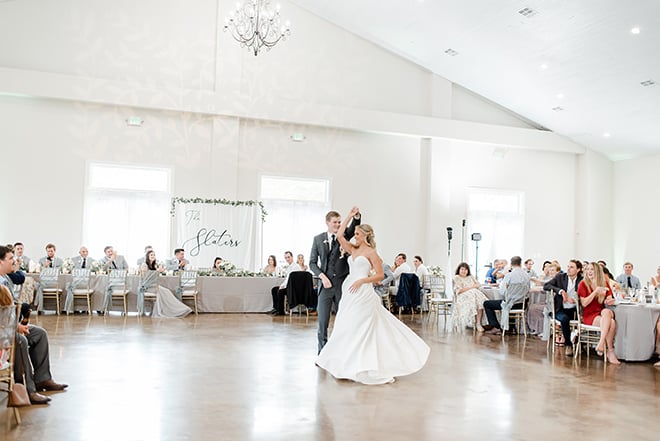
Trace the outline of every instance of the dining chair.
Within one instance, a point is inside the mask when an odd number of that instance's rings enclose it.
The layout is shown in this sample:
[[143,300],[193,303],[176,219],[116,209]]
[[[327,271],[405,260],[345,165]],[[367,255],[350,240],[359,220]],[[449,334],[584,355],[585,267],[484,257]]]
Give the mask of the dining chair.
[[444,324],[445,329],[447,325],[447,314],[451,312],[453,303],[453,299],[446,295],[445,281],[445,277],[441,275],[442,276],[429,276],[429,290],[427,294],[427,302],[429,306],[429,310],[428,319],[430,324],[431,315],[435,313],[435,318],[436,324],[439,319],[440,312],[443,314]]
[[104,301],[104,311],[107,313],[112,307],[113,301],[117,299],[121,299],[123,303],[123,314],[127,316],[127,298],[129,291],[127,285],[127,277],[128,271],[126,270],[114,269],[109,272]]
[[[574,358],[581,357],[582,345],[586,346],[587,359],[590,357],[590,348],[598,345],[601,335],[601,330],[599,326],[588,325],[583,322],[583,308],[580,302],[578,302],[578,327],[577,346],[574,350]],[[607,351],[603,350],[603,362],[607,364]]]
[[[6,384],[6,388],[2,392],[7,392],[8,396],[13,391],[14,383],[14,356],[15,340],[17,325],[17,321],[20,305],[0,306],[0,383]],[[21,417],[18,407],[13,407],[13,414],[17,424],[21,425]]]
[[60,273],[59,268],[44,268],[40,274],[40,281],[37,296],[37,311],[39,312],[44,310],[45,300],[55,300],[56,310],[57,315],[60,315],[63,290],[59,284],[59,275]]
[[512,298],[521,300],[514,304],[508,312],[503,307],[502,312],[502,338],[505,335],[509,327],[511,319],[513,319],[515,328],[518,334],[520,334],[520,327],[522,326],[525,339],[527,336],[526,315],[529,302],[529,291],[530,287],[529,283],[512,283],[507,286],[506,290],[505,299],[510,299]]
[[71,276],[72,278],[66,287],[65,310],[68,314],[74,311],[76,299],[84,299],[86,303],[88,315],[91,315],[94,290],[91,287],[91,270],[89,269],[76,268],[72,270]]
[[[554,355],[556,345],[555,343],[560,333],[561,335],[561,322],[556,319],[555,300],[555,294],[551,291],[545,291],[547,298],[547,303],[549,311],[549,321],[547,341],[547,345],[546,350],[549,351],[551,346]],[[577,319],[570,320],[569,324],[572,332],[570,333],[578,332],[579,320]],[[574,356],[578,349],[574,348]]]
[[309,310],[311,297],[314,293],[313,282],[313,278],[312,274],[306,271],[295,271],[290,273],[286,289],[286,297],[289,309],[289,316],[292,316],[294,310],[297,306],[299,316],[302,316],[302,306],[304,306],[307,317],[309,316]]
[[145,314],[145,303],[151,303],[152,311],[153,313],[153,306],[157,300],[158,290],[158,278],[161,274],[155,270],[149,270],[141,275],[138,286],[137,306],[138,314]]
[[400,275],[396,298],[397,302],[399,317],[404,307],[409,307],[414,316],[415,309],[420,303],[420,296],[421,292],[419,279],[417,275],[413,273],[404,273]]
[[195,315],[198,315],[198,304],[197,300],[199,291],[198,286],[198,275],[196,271],[186,270],[180,272],[180,279],[178,291],[182,302],[193,300],[193,302]]

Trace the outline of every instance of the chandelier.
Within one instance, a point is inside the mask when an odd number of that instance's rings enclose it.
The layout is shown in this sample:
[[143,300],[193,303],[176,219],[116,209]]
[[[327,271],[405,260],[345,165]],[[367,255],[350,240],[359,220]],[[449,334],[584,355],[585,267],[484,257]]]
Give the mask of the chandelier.
[[288,20],[283,27],[280,23],[279,4],[272,8],[270,0],[244,0],[243,4],[237,3],[236,7],[225,21],[224,31],[230,31],[233,38],[240,43],[242,47],[246,47],[251,50],[256,57],[263,46],[268,50],[277,44],[280,40],[284,40],[291,33]]

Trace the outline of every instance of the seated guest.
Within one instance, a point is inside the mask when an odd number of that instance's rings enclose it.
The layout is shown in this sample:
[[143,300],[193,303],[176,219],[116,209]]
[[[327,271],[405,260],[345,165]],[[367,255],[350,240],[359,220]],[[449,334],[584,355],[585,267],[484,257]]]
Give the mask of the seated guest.
[[153,250],[153,247],[150,245],[146,245],[148,246],[145,246],[143,255],[138,259],[137,260],[137,267],[139,268],[145,261],[145,257],[148,253],[148,252]]
[[28,256],[24,255],[24,245],[20,242],[16,242],[13,246],[14,256],[20,270],[27,272],[31,271],[30,270],[30,264],[31,260]]
[[427,283],[427,279],[429,275],[428,268],[424,264],[421,256],[415,255],[413,261],[415,268],[415,273],[418,277],[420,282],[420,288],[427,288],[424,283]]
[[[483,306],[488,319],[489,325],[493,328],[486,332],[497,335],[501,333],[501,328],[495,312],[497,310],[502,310],[502,321],[506,331],[508,324],[509,310],[522,308],[524,299],[528,292],[530,280],[528,274],[521,268],[522,260],[518,255],[511,258],[511,271],[506,274],[500,284],[500,293],[504,295],[504,300],[488,300],[484,302]],[[521,286],[526,284],[526,290],[524,289],[513,291],[510,287],[515,284]]]
[[63,260],[60,258],[55,256],[56,248],[54,244],[50,243],[46,245],[46,251],[47,255],[39,260],[39,265],[43,268],[61,268],[63,264]]
[[660,286],[660,266],[659,266],[656,271],[657,271],[656,276],[651,277],[651,278],[650,282],[651,286],[656,287],[656,288]]
[[309,269],[309,267],[305,264],[304,255],[302,254],[298,254],[297,257],[297,262],[296,262],[303,272],[304,271],[308,271]]
[[489,284],[495,284],[499,282],[503,278],[505,274],[506,260],[502,259],[494,259],[492,266],[487,273],[486,276],[485,282]]
[[112,246],[106,246],[104,249],[105,256],[101,260],[104,269],[107,271],[115,269],[119,269],[128,270],[129,267],[124,257],[120,255],[119,256]]
[[220,257],[216,257],[214,260],[213,265],[211,268],[211,273],[213,274],[217,274],[224,273],[224,269],[222,267],[223,259]]
[[537,278],[537,274],[533,268],[534,263],[533,259],[528,259],[524,262],[525,270],[530,277],[530,279],[534,279]]
[[92,264],[94,263],[94,259],[90,258],[88,255],[88,250],[86,247],[82,246],[79,251],[79,255],[72,258],[73,263],[75,268],[80,269],[87,269],[91,268]]
[[377,294],[383,299],[386,295],[389,296],[389,287],[392,282],[394,278],[394,275],[389,264],[383,263],[384,276],[383,280],[378,282],[374,282],[374,289]]
[[147,289],[155,287],[157,293],[152,312],[152,317],[184,317],[192,312],[192,309],[180,301],[168,288],[164,287],[157,283],[153,284],[155,279],[149,279],[148,274],[157,275],[165,271],[165,267],[156,260],[155,252],[152,250],[145,255],[145,262],[141,265],[140,270],[142,278],[142,284],[138,289],[138,305],[140,301],[140,295],[144,295]]
[[[39,391],[58,391],[63,390],[68,386],[64,384],[58,384],[53,379],[50,371],[48,333],[42,328],[34,325],[19,323],[17,327],[14,363],[14,378],[16,383],[23,383],[23,374],[25,374],[26,386],[31,404],[47,404],[51,398],[38,393]],[[8,288],[9,281],[8,275],[14,271],[14,260],[13,253],[6,246],[0,246],[0,284]]]
[[578,294],[583,310],[582,322],[589,325],[600,327],[601,331],[601,335],[600,340],[596,348],[597,353],[602,356],[604,351],[607,351],[607,358],[610,363],[615,364],[621,364],[615,355],[613,342],[616,331],[616,324],[613,311],[604,307],[614,305],[614,300],[612,290],[603,272],[602,266],[595,262],[591,262],[586,269],[586,275],[578,287]]
[[552,279],[544,284],[544,291],[552,291],[555,295],[554,300],[555,316],[556,320],[560,322],[562,333],[562,338],[559,342],[565,344],[566,348],[565,353],[566,356],[573,356],[573,351],[572,342],[570,336],[571,332],[570,327],[570,320],[577,318],[577,288],[582,280],[582,264],[579,260],[573,259],[568,262],[566,273],[559,273]]
[[185,270],[188,265],[189,267],[189,261],[185,257],[185,250],[182,248],[178,248],[174,250],[175,257],[166,261],[166,269],[169,271],[176,271]]
[[[613,290],[620,290],[622,289],[622,285],[621,285],[616,281],[614,276],[613,275],[609,270],[606,265],[600,263],[602,261],[598,261],[601,266],[607,281]],[[583,267],[586,268],[586,266]]]
[[272,291],[271,291],[273,303],[273,310],[270,312],[274,315],[284,315],[284,298],[286,295],[286,289],[290,273],[296,271],[303,271],[293,260],[293,255],[290,251],[286,251],[284,255],[287,264],[285,277],[283,281],[279,286],[273,287]]
[[277,266],[277,261],[275,256],[271,254],[268,258],[267,266],[264,267],[262,271],[263,272],[269,275],[274,275],[276,274]]
[[616,279],[616,282],[624,289],[641,289],[641,285],[640,281],[638,277],[632,274],[633,268],[633,264],[627,261],[624,265],[624,273],[620,274]]
[[390,287],[390,295],[396,296],[398,288],[400,278],[401,274],[406,273],[414,273],[413,269],[410,266],[407,262],[407,257],[405,253],[399,253],[396,257],[392,270],[394,275],[393,286]]
[[481,324],[484,308],[484,303],[489,299],[479,290],[480,284],[476,278],[470,272],[470,266],[466,263],[462,261],[458,266],[452,280],[454,292],[454,303],[452,315],[451,328],[453,331],[463,333],[466,327],[472,327],[481,332],[485,331]]

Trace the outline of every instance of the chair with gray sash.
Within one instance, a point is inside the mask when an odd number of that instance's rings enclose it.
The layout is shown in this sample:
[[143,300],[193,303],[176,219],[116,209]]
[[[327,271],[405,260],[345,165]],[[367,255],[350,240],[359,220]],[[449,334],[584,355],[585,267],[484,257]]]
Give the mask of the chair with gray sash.
[[160,274],[158,271],[152,270],[147,270],[140,278],[137,297],[137,304],[138,314],[143,315],[145,312],[145,302],[151,302],[153,311],[153,303],[157,300],[158,286],[158,278]]
[[525,337],[527,336],[526,321],[526,313],[528,305],[528,298],[530,287],[530,283],[510,283],[506,289],[505,299],[502,303],[501,319],[502,333],[502,337],[509,329],[510,318],[514,318],[517,332],[520,333],[520,326],[522,325]]
[[123,301],[123,312],[125,316],[127,313],[127,296],[129,291],[127,285],[127,270],[122,270],[114,269],[116,270],[111,270],[108,276],[108,281],[104,297],[103,310],[107,313],[112,307],[113,300],[120,299]]
[[37,288],[37,293],[35,301],[37,307],[37,311],[40,312],[44,310],[44,304],[45,300],[55,300],[56,312],[59,316],[61,308],[60,309],[63,291],[59,284],[59,268],[44,268],[40,274],[40,281]]
[[91,269],[72,269],[72,281],[67,284],[66,289],[65,310],[68,314],[74,312],[75,303],[76,299],[81,299],[85,300],[88,314],[91,315],[92,311],[92,299],[94,291],[90,286],[91,276]]
[[198,315],[198,305],[197,301],[198,293],[198,275],[196,271],[184,270],[186,271],[179,271],[180,279],[179,287],[177,289],[177,296],[184,304],[186,300],[193,302],[195,314]]
[[[19,306],[9,305],[0,307],[0,383],[6,383],[5,393],[11,394],[14,386],[14,352],[17,323],[18,310]],[[17,424],[21,424],[21,419],[19,409],[13,406],[13,414],[16,420]]]

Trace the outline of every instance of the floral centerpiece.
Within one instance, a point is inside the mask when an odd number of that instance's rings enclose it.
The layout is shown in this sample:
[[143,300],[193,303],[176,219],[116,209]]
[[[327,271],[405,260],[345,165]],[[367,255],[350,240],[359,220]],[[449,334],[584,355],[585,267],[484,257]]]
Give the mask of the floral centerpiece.
[[96,274],[100,274],[104,273],[104,265],[103,261],[99,260],[94,260],[90,267],[91,272]]
[[435,276],[442,276],[445,274],[444,273],[443,269],[439,266],[431,266],[427,267],[428,270],[430,275]]
[[67,274],[71,273],[72,269],[74,268],[74,264],[71,258],[67,258],[63,260],[62,269],[61,267],[62,271],[63,274]]

